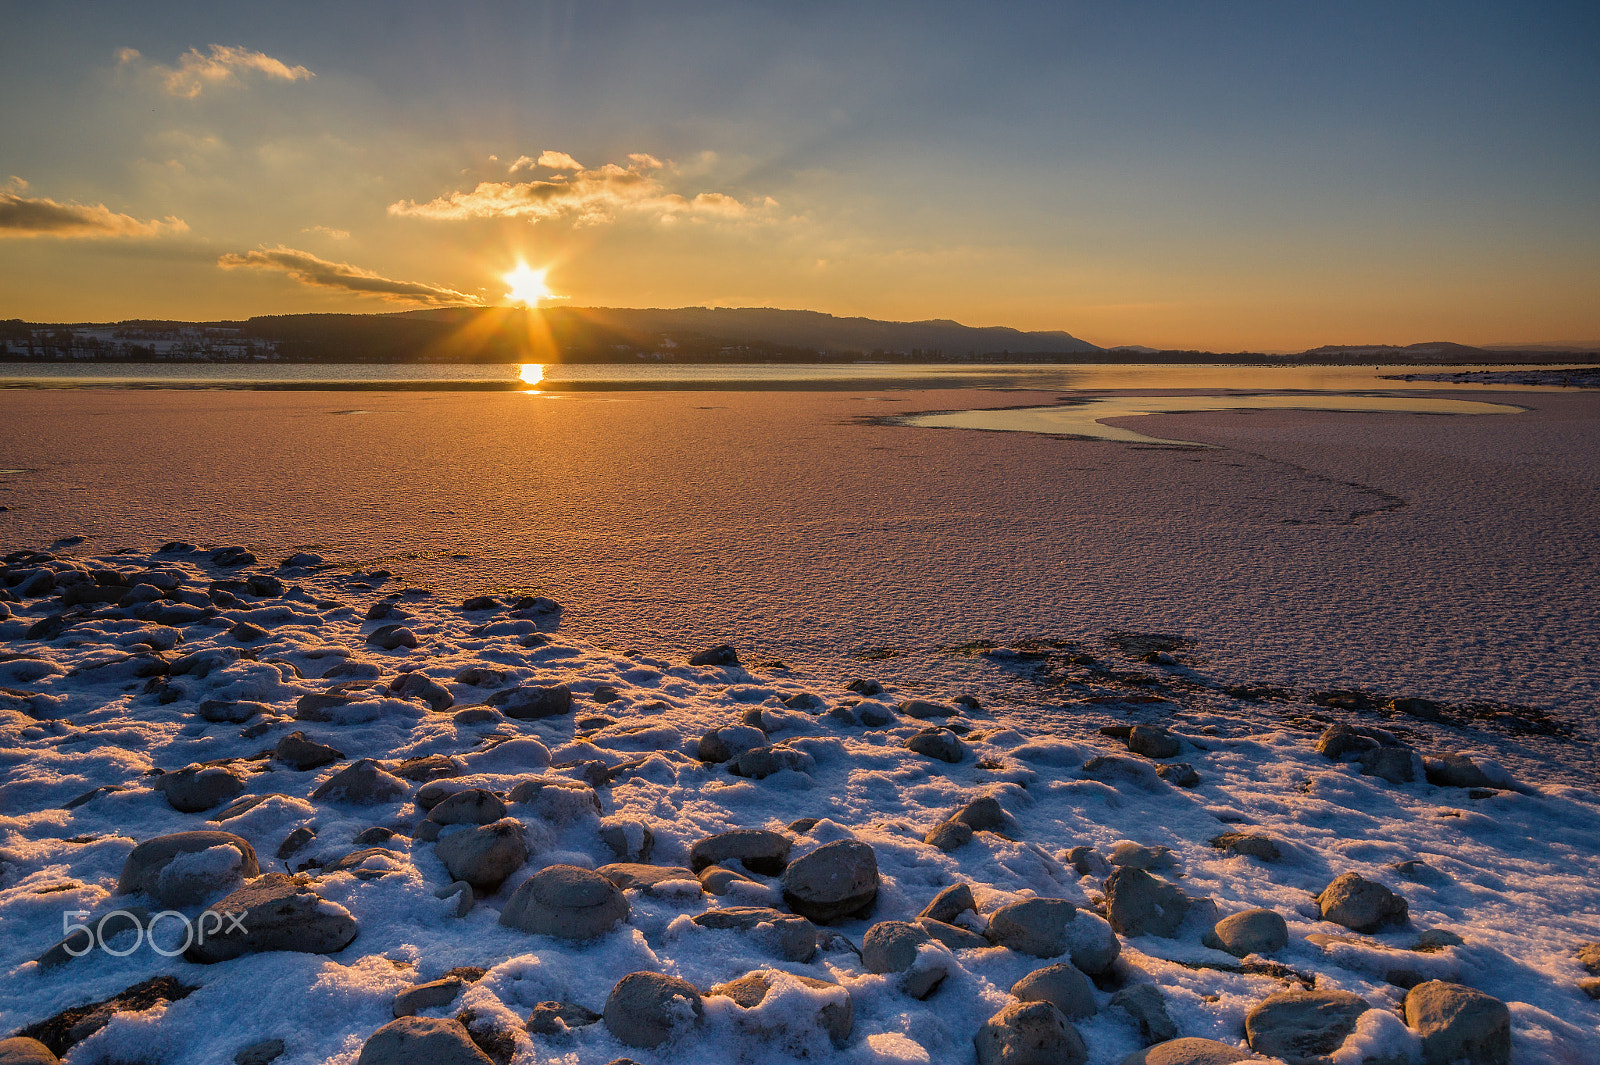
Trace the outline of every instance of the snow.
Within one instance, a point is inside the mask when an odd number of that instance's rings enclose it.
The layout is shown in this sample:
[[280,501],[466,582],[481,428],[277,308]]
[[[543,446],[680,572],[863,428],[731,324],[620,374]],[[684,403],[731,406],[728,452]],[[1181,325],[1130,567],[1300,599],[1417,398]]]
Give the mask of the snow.
[[[778,1063],[804,1056],[851,1063],[970,1061],[975,1030],[1008,1001],[1007,988],[1043,962],[1001,949],[924,948],[916,963],[948,974],[928,1001],[908,999],[897,975],[871,975],[837,939],[808,964],[780,961],[743,932],[704,929],[687,919],[711,907],[782,903],[770,877],[718,899],[687,880],[629,893],[630,922],[586,945],[535,937],[498,925],[499,909],[522,880],[546,865],[614,862],[591,808],[557,788],[509,809],[533,845],[533,859],[461,919],[435,892],[452,880],[430,845],[398,835],[358,868],[315,877],[317,892],[357,916],[360,935],[339,955],[256,954],[205,967],[141,948],[120,959],[98,951],[44,972],[32,960],[61,938],[63,910],[102,912],[141,901],[112,895],[123,860],[136,842],[173,831],[221,827],[250,841],[265,872],[287,868],[273,854],[290,829],[313,824],[317,838],[289,861],[342,856],[365,827],[414,825],[423,815],[407,800],[367,807],[308,798],[346,762],[300,773],[271,760],[244,761],[247,794],[283,794],[219,825],[172,810],[152,787],[152,769],[257,756],[295,727],[355,759],[459,755],[468,771],[443,785],[507,789],[527,775],[579,776],[582,761],[623,768],[601,795],[606,818],[622,818],[630,849],[652,831],[655,864],[680,866],[702,836],[736,827],[781,829],[802,816],[819,820],[795,839],[794,858],[835,839],[859,839],[873,846],[883,880],[874,915],[835,929],[857,944],[872,920],[910,919],[945,885],[972,882],[980,915],[1035,895],[1096,906],[1101,881],[1072,871],[1065,852],[1085,844],[1108,856],[1119,842],[1170,847],[1184,892],[1204,899],[1176,939],[1123,938],[1123,959],[1160,988],[1181,1033],[1239,1042],[1247,1010],[1286,983],[1199,944],[1209,919],[1264,905],[1288,919],[1291,945],[1269,959],[1372,1003],[1338,1062],[1384,1053],[1416,1062],[1419,1046],[1394,1012],[1405,992],[1384,979],[1392,969],[1463,980],[1510,1004],[1518,1060],[1583,1061],[1600,1008],[1578,990],[1574,944],[1597,936],[1600,799],[1591,789],[1521,777],[1517,789],[1474,800],[1462,789],[1387,783],[1315,753],[1310,734],[1211,687],[1180,692],[1172,727],[1203,783],[1176,789],[1096,728],[1139,708],[1086,703],[1041,729],[1042,715],[964,708],[967,756],[956,766],[920,757],[899,744],[928,723],[901,717],[885,729],[850,726],[784,707],[781,700],[808,691],[828,707],[858,700],[842,687],[849,673],[684,666],[692,646],[667,656],[606,649],[543,623],[548,644],[523,648],[520,629],[496,636],[438,596],[404,595],[421,648],[384,652],[364,645],[365,608],[396,585],[327,575],[303,578],[306,599],[286,614],[252,606],[183,629],[111,619],[72,628],[53,641],[24,641],[17,630],[43,614],[38,603],[14,604],[3,647],[45,667],[10,673],[8,685],[60,699],[66,717],[41,722],[13,713],[0,728],[0,1028],[6,1032],[167,972],[200,990],[145,1014],[123,1014],[72,1050],[69,1065],[146,1057],[173,1065],[217,1063],[258,1039],[284,1038],[283,1065],[351,1064],[400,991],[465,964],[489,970],[438,1017],[469,1009],[517,1030],[517,1062]],[[700,1028],[654,1051],[621,1046],[601,1024],[538,1038],[520,1029],[535,1003],[556,998],[600,1010],[617,979],[642,968],[681,976],[703,990],[758,968],[818,976],[848,988],[856,1018],[850,1044],[835,1052],[813,1018],[831,993],[779,978],[756,1011],[709,998]],[[292,720],[296,698],[331,684],[296,676],[344,659],[375,663],[380,679],[415,669],[451,690],[460,705],[444,713],[383,693],[329,724]],[[248,615],[271,634],[204,676],[173,677],[183,697],[162,706],[123,670],[71,671],[139,641],[180,654],[240,648],[226,627]],[[700,735],[756,708],[775,741],[809,752],[816,769],[745,780],[693,758]],[[1412,926],[1362,937],[1320,920],[1311,896],[1345,870],[1385,882],[1409,899]],[[576,694],[570,716],[457,724],[453,713],[488,693],[453,679],[474,664],[506,670],[506,685],[567,683]],[[984,832],[948,855],[920,842],[931,827],[976,794],[993,794],[1015,822],[1015,840]],[[1097,1016],[1077,1022],[1095,1063],[1114,1062],[1141,1046],[1135,1023],[1099,990]],[[152,564],[199,590],[218,575],[203,557],[125,555],[75,562],[140,575]],[[265,729],[200,721],[198,703],[246,691],[273,710]],[[1230,828],[1265,832],[1285,854],[1272,865],[1214,850],[1207,841]],[[231,875],[239,854],[225,846],[177,858],[172,874]],[[1407,949],[1424,928],[1449,928],[1466,942],[1428,954]],[[1086,778],[1081,766],[1095,755],[1116,755],[1128,771]],[[1420,858],[1440,874],[1433,882],[1402,879],[1393,865]],[[879,702],[960,694],[890,686]],[[587,696],[603,683],[618,689],[619,702],[596,704]],[[105,784],[120,786],[68,811],[66,801]],[[1306,935],[1344,936],[1322,948]],[[617,723],[574,724],[600,714]]]

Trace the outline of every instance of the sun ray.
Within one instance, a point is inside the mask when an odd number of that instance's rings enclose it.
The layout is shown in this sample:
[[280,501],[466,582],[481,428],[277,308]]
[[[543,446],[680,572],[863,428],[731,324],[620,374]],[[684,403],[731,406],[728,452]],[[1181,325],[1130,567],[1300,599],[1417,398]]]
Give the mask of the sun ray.
[[524,262],[519,262],[516,268],[502,276],[502,281],[508,286],[508,296],[512,302],[521,304],[530,308],[537,308],[542,301],[553,297],[545,281],[547,270],[534,270]]

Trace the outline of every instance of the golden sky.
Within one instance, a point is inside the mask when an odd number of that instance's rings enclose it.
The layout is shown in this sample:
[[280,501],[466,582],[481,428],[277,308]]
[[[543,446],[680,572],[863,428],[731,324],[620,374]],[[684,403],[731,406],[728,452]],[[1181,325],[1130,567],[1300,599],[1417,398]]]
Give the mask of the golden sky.
[[773,306],[882,318],[1065,330],[1097,344],[1292,351],[1327,343],[1577,343],[1600,341],[1600,80],[1592,54],[1600,23],[1590,5],[1344,5],[1325,11],[1263,3],[1189,6],[1021,3],[984,11],[964,5],[548,4],[433,6],[287,4],[258,12],[74,3],[9,9],[0,72],[0,317],[44,321],[231,318],[310,311],[375,311],[506,300],[505,274],[525,262],[570,306]]

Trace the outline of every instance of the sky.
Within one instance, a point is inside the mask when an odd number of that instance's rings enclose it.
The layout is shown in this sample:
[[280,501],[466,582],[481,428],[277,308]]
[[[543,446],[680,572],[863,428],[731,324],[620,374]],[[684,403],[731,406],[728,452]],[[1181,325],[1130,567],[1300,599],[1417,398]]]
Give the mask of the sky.
[[1286,352],[1329,343],[1593,343],[1600,338],[1600,7],[1591,3],[1006,3],[674,3],[338,4],[0,3],[0,317],[35,321],[206,320],[316,311],[370,311],[508,301],[505,274],[526,263],[564,306],[774,306],[880,318],[1065,330],[1097,344]]

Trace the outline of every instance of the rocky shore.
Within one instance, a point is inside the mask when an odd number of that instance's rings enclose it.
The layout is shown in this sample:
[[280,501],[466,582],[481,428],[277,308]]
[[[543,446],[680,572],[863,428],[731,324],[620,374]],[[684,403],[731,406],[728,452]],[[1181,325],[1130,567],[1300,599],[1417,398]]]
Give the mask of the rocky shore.
[[[1350,722],[1309,731],[1249,711],[1263,693],[1239,691],[1226,715],[1195,705],[1169,727],[1119,701],[1096,703],[1053,728],[1021,727],[968,693],[887,689],[871,676],[812,677],[751,663],[726,643],[668,659],[563,637],[561,605],[545,597],[484,595],[448,603],[379,571],[347,573],[313,553],[263,561],[243,546],[80,557],[66,544],[6,555],[0,576],[0,1063],[341,1065],[846,1061],[1190,1065],[1264,1059],[1303,1065],[1589,1061],[1600,1008],[1599,796],[1589,789],[1515,778],[1481,750],[1423,746],[1399,732]],[[1103,652],[1126,670],[1175,667],[1171,653],[1121,639]]]

